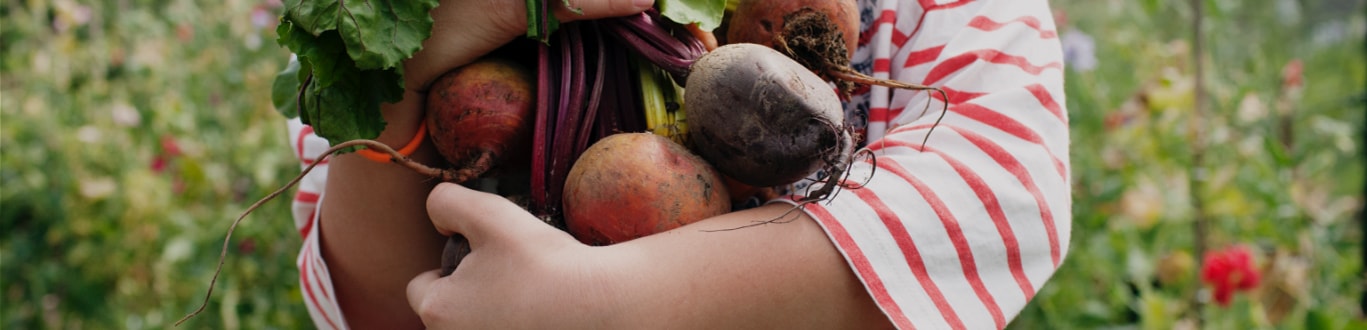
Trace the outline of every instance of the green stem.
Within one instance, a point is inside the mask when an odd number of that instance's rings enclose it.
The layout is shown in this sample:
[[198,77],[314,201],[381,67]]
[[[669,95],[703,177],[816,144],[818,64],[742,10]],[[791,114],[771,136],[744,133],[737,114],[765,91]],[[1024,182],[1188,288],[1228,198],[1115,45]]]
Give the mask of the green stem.
[[[1193,211],[1194,237],[1194,252],[1199,261],[1195,269],[1197,279],[1200,275],[1200,271],[1204,268],[1204,255],[1208,247],[1209,226],[1205,208],[1205,202],[1202,196],[1203,186],[1205,182],[1204,155],[1206,146],[1203,131],[1206,97],[1205,90],[1203,32],[1203,8],[1204,0],[1190,0],[1193,11],[1192,24],[1192,47],[1193,73],[1195,82],[1194,91],[1194,107],[1189,125],[1189,140],[1191,144],[1191,161],[1188,174],[1189,184],[1189,194]],[[1193,311],[1197,328],[1201,328],[1203,304],[1199,300],[1200,289],[1193,297]]]

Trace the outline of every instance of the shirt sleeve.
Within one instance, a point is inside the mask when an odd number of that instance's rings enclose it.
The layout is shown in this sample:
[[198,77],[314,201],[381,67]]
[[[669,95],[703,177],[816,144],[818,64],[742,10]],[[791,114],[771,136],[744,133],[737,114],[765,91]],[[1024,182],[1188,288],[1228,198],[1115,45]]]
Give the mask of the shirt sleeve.
[[808,205],[805,210],[819,222],[879,306],[898,328],[1004,328],[1053,274],[1067,251],[1071,227],[1068,119],[1064,101],[1062,53],[1047,0],[860,0],[863,30],[853,67],[877,77],[940,87],[947,96],[947,100],[937,92],[894,90],[876,86],[863,91],[847,106],[856,127],[866,128],[866,148],[876,156],[856,161],[846,182],[869,182],[861,188],[845,188],[829,200]]
[[300,275],[300,287],[304,302],[316,329],[346,329],[346,323],[342,315],[331,280],[327,265],[321,254],[318,205],[322,202],[328,170],[327,158],[315,165],[315,160],[330,146],[326,140],[314,134],[312,127],[304,124],[297,118],[287,121],[288,136],[294,153],[302,170],[312,165],[316,167],[300,181],[292,203],[292,215],[297,229],[303,240],[296,262]]

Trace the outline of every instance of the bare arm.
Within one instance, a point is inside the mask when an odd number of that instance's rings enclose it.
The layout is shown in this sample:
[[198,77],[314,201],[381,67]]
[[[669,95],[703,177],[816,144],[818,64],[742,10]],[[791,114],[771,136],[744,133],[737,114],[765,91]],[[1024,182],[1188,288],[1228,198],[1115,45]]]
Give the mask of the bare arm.
[[[401,293],[405,282],[415,274],[438,266],[443,239],[429,224],[423,205],[426,193],[435,183],[432,179],[420,176],[403,167],[373,162],[352,154],[335,157],[330,166],[326,196],[322,205],[320,227],[322,249],[343,314],[351,327],[360,329],[385,327],[400,328],[417,328],[422,325],[410,309],[403,308]],[[409,92],[402,102],[384,106],[389,126],[379,140],[394,147],[401,146],[414,134],[421,114],[420,99],[416,93]],[[414,153],[415,160],[432,165],[438,157],[428,144]]]
[[[422,323],[405,303],[404,288],[413,277],[424,271],[438,267],[444,238],[433,229],[424,205],[428,193],[437,182],[429,178],[419,176],[400,166],[372,162],[355,155],[349,154],[334,158],[330,166],[326,196],[321,212],[322,248],[339,304],[348,324],[354,328],[418,328]],[[389,124],[378,140],[396,148],[401,147],[415,134],[422,119],[425,87],[441,74],[472,61],[518,37],[525,29],[525,2],[520,0],[445,0],[431,12],[435,20],[432,37],[425,41],[423,50],[405,63],[406,93],[399,103],[382,105],[383,115]],[[631,0],[587,0],[575,2],[586,14],[571,16],[560,7],[556,15],[568,19],[584,19],[637,13],[649,6],[649,0],[643,5]],[[437,164],[440,157],[426,144],[412,156],[423,164]]]
[[836,329],[841,328],[868,329],[891,328],[890,324],[817,222],[800,211],[792,212],[793,221],[732,230],[720,231],[777,218],[794,207],[787,204],[772,204],[755,209],[727,214],[661,235],[653,235],[617,246],[629,268],[622,295],[632,299],[631,328],[735,328]]
[[772,205],[715,217],[679,229],[607,247],[591,247],[580,244],[569,235],[545,225],[500,197],[450,185],[439,186],[428,199],[428,209],[441,232],[463,232],[474,248],[453,275],[439,279],[434,271],[422,274],[408,286],[410,302],[430,328],[551,328],[889,328],[889,323],[816,222],[802,214],[792,222],[717,232],[703,231],[739,227],[752,221],[773,219],[792,207],[787,205]]

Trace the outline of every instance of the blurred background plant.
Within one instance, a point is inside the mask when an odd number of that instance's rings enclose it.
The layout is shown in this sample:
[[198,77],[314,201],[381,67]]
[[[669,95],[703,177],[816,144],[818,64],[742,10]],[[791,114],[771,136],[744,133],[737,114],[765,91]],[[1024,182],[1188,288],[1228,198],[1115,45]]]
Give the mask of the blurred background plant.
[[[1367,96],[1367,7],[1359,0],[1204,0],[1207,104],[1196,122],[1190,22],[1193,13],[1187,1],[1053,0],[1068,57],[1067,89],[1073,134],[1074,216],[1071,250],[1058,274],[1010,326],[1019,329],[1175,328],[1248,329],[1260,328],[1325,329],[1367,327],[1358,306],[1363,290],[1362,227],[1354,220],[1363,203],[1363,133]],[[280,3],[275,0],[190,1],[186,0],[4,0],[0,2],[0,316],[0,328],[164,328],[200,304],[230,221],[249,204],[298,173],[282,122],[269,101],[270,84],[288,56],[273,40]],[[283,199],[258,210],[233,237],[231,256],[208,311],[189,323],[194,328],[310,328],[299,291],[294,263],[299,241]],[[1255,288],[1234,290],[1227,306],[1216,302],[1213,289],[1225,284],[1205,284],[1193,231],[1193,200],[1203,201],[1201,215],[1209,221],[1208,249],[1222,254],[1228,246],[1246,250],[1252,263],[1209,270],[1232,282],[1254,270],[1259,277]],[[1189,192],[1190,173],[1200,173],[1199,188]],[[1192,147],[1192,131],[1202,132],[1199,147]],[[1216,253],[1213,260],[1244,260]]]
[[[1068,57],[1067,92],[1073,138],[1074,217],[1071,250],[1062,268],[1011,326],[1018,329],[1177,328],[1242,329],[1322,329],[1367,328],[1359,304],[1363,290],[1362,225],[1356,220],[1363,203],[1363,132],[1367,101],[1367,5],[1354,0],[1202,0],[1205,104],[1197,113],[1193,31],[1195,11],[1191,1],[1053,0]],[[1236,290],[1227,305],[1216,299],[1234,289],[1226,280],[1203,281],[1202,272],[1240,277],[1252,270],[1256,287]],[[1199,217],[1208,223],[1204,242],[1209,255],[1199,255],[1193,221]],[[1249,250],[1251,265],[1228,263],[1226,246]],[[1215,260],[1203,269],[1201,260]]]
[[[0,181],[0,295],[0,328],[164,328],[197,306],[206,290],[229,222],[248,204],[273,190],[297,172],[286,140],[284,121],[272,108],[269,86],[288,56],[273,40],[280,3],[242,0],[210,1],[152,0],[88,1],[6,1],[0,2],[0,76]],[[288,213],[288,201],[277,201],[260,210],[235,236],[232,254],[209,311],[189,324],[196,327],[297,328],[310,326],[298,289],[294,263],[299,239]]]

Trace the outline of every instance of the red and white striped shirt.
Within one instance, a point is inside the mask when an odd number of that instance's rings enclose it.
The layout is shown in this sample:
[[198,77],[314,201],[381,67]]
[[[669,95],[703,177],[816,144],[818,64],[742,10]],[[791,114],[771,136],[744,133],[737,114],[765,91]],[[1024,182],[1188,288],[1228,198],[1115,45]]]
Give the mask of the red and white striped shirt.
[[867,149],[875,151],[876,162],[857,162],[849,179],[859,183],[873,175],[865,189],[847,189],[830,201],[808,205],[807,211],[818,220],[882,310],[898,328],[1004,328],[1055,271],[1067,251],[1071,228],[1068,118],[1064,101],[1062,53],[1047,0],[860,0],[863,28],[854,66],[877,77],[940,87],[948,94],[948,114],[931,130],[944,104],[938,93],[895,90],[876,86],[852,100],[847,118],[856,119],[867,113]]
[[[862,189],[846,189],[831,200],[807,206],[807,212],[819,222],[879,306],[898,328],[1004,328],[1052,275],[1066,254],[1071,230],[1071,215],[1068,117],[1064,101],[1062,52],[1047,0],[859,0],[863,30],[852,66],[876,77],[941,87],[948,95],[949,110],[940,124],[931,130],[944,104],[938,93],[895,90],[875,86],[859,92],[847,105],[847,120],[866,133],[867,148],[875,152],[877,162],[856,162],[849,180],[870,182]],[[325,183],[327,164],[321,164],[301,184],[293,204],[294,219],[304,241],[298,260],[305,303],[318,328],[346,328],[319,244],[317,209]],[[302,166],[306,166],[329,145],[296,119],[289,122],[289,133]]]
[[[336,294],[331,281],[331,276],[322,255],[319,209],[322,199],[329,167],[326,159],[298,183],[298,189],[292,204],[292,213],[296,227],[303,239],[301,251],[296,261],[300,275],[301,294],[315,326],[320,329],[347,329],[340,307],[335,299]],[[309,166],[330,146],[326,140],[314,134],[312,127],[302,124],[298,118],[289,119],[287,126],[291,144],[302,168]]]

